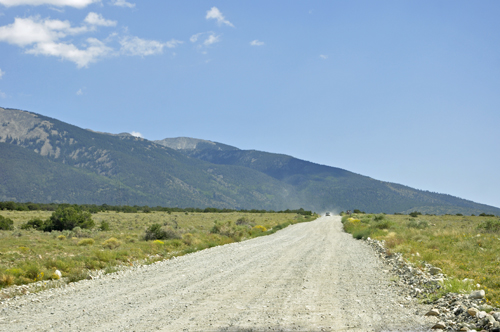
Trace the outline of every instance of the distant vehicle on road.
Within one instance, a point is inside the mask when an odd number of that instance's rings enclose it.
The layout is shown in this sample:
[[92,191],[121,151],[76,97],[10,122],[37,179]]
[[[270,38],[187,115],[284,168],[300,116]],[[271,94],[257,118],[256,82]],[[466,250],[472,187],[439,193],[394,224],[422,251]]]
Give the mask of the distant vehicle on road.
[[325,215],[326,216],[330,216],[330,212],[326,212]]

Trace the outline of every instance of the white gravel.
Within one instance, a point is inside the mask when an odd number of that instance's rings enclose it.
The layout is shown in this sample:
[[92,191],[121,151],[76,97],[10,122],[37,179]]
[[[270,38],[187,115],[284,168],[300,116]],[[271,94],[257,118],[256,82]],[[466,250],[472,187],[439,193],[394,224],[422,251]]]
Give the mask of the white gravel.
[[342,231],[340,217],[322,217],[312,222],[293,225],[272,235],[209,249],[155,264],[107,275],[100,279],[77,282],[66,287],[15,298],[0,305],[0,331],[258,331],[426,331],[435,321],[423,316],[428,308],[400,297],[383,265],[371,248],[362,241],[358,241]]

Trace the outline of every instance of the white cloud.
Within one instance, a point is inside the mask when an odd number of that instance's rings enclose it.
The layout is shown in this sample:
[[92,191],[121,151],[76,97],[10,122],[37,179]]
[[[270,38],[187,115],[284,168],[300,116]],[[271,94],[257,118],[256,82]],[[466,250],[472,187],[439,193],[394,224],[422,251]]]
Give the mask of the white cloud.
[[[165,42],[150,40],[127,36],[120,38],[116,32],[111,33],[107,38],[101,40],[94,38],[83,38],[76,41],[70,40],[68,37],[95,31],[97,26],[110,27],[116,26],[118,22],[106,19],[100,14],[91,12],[85,17],[83,25],[74,27],[69,21],[42,19],[38,16],[25,18],[15,18],[13,23],[0,27],[0,41],[19,46],[28,54],[58,57],[63,60],[68,60],[76,64],[79,69],[106,57],[117,56],[121,54],[145,56],[162,53],[164,48],[174,48],[183,42],[175,39]],[[118,41],[121,46],[119,51],[107,45]],[[208,45],[217,41],[210,38],[204,43]]]
[[2,79],[2,76],[6,73],[4,72],[3,72],[0,68],[0,79]]
[[146,40],[136,37],[125,37],[120,40],[121,48],[122,53],[130,55],[135,55],[144,56],[158,54],[162,53],[164,47],[171,48],[175,48],[179,44],[184,42],[173,39],[165,43],[153,40]]
[[93,3],[100,2],[102,0],[0,0],[0,4],[1,4],[7,7],[17,6],[24,5],[31,5],[35,6],[44,5],[51,5],[60,7],[67,6],[77,8],[83,8]]
[[323,59],[327,59],[329,57],[326,55],[321,54],[321,55],[318,56]]
[[206,19],[216,19],[218,24],[219,25],[220,25],[224,24],[229,26],[234,27],[234,25],[232,23],[225,19],[225,18],[222,14],[217,7],[212,7],[211,9],[207,11]]
[[80,89],[76,92],[76,95],[83,95],[83,91],[84,90]]
[[102,15],[92,12],[90,12],[87,16],[84,21],[85,22],[91,25],[104,26],[116,26],[117,22],[116,21],[108,20],[104,19]]
[[139,132],[132,131],[130,134],[135,137],[142,138],[143,138],[143,135]]
[[135,7],[135,4],[127,2],[126,0],[116,0],[112,2],[112,5],[116,6],[132,8]]
[[60,42],[60,39],[70,35],[74,35],[84,33],[90,30],[86,27],[72,27],[69,21],[51,20],[41,20],[37,17],[32,17],[28,18],[16,18],[14,23],[9,25],[0,27],[0,40],[23,47],[27,47],[33,44],[32,48],[26,50],[27,54],[53,56],[76,63],[79,68],[84,67],[100,58],[105,56],[112,52],[112,49],[97,39],[93,38],[86,38],[85,49],[81,49],[70,43]]
[[196,34],[190,37],[190,41],[194,43],[195,42],[198,40],[199,36],[203,34],[204,33],[200,33]]
[[4,92],[0,91],[0,98],[6,98],[7,96]]
[[[198,43],[195,48],[203,54],[207,54],[206,50],[204,49],[206,48],[213,44],[221,41],[220,39],[220,35],[215,35],[214,31],[207,31],[209,32],[204,32],[195,34],[190,37],[190,41],[193,43]],[[203,35],[209,35],[203,41],[203,42],[199,41]]]
[[36,18],[31,17],[29,18],[15,18],[15,20],[12,24],[0,27],[0,41],[3,41],[23,47],[31,44],[38,43],[52,42],[69,35],[73,35],[89,31],[86,27],[73,28],[68,21],[52,20],[47,19],[43,21]]
[[178,46],[178,45],[183,43],[183,41],[178,41],[180,40],[171,39],[173,40],[168,41],[165,43],[163,44],[168,48],[174,48]]
[[68,60],[74,62],[78,68],[86,67],[91,63],[95,62],[99,59],[112,53],[113,49],[107,46],[96,38],[87,38],[86,49],[78,49],[75,45],[71,44],[51,42],[41,43],[37,43],[34,48],[26,51],[28,54],[52,56],[59,57],[64,60]]
[[254,41],[250,42],[250,45],[253,46],[263,46],[264,44],[265,43],[258,40],[252,40]]
[[215,43],[220,42],[220,36],[217,36],[213,34],[212,34],[208,36],[208,37],[203,43],[204,46],[209,46]]

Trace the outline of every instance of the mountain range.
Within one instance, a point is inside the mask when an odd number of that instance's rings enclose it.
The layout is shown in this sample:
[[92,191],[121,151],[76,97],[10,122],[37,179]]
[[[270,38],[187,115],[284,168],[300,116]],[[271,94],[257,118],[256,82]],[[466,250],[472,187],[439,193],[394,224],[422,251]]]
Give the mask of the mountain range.
[[180,207],[210,207],[240,209],[257,209],[278,210],[302,208],[318,212],[359,209],[375,213],[404,213],[415,211],[438,214],[450,213],[475,214],[484,213],[500,215],[500,208],[477,203],[452,196],[414,189],[403,185],[380,181],[342,169],[313,163],[285,155],[252,150],[242,150],[232,146],[206,140],[183,137],[151,141],[125,133],[119,134],[102,133],[80,128],[36,113],[0,107],[0,201],[73,203],[84,204],[137,205]]

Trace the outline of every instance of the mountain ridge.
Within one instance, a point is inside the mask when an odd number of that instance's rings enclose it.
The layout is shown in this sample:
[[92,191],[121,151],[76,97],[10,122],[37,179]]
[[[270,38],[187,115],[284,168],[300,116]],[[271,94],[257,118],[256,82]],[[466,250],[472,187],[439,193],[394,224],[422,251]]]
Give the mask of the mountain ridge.
[[179,206],[278,210],[304,208],[318,211],[355,209],[390,213],[416,210],[429,213],[487,213],[500,214],[500,209],[444,194],[431,193],[394,183],[380,181],[342,169],[301,160],[290,156],[253,150],[242,150],[233,146],[201,139],[181,137],[150,141],[127,133],[113,134],[84,129],[32,112],[0,108],[0,150],[4,158],[0,157],[0,200],[49,202],[54,201],[76,203]]

